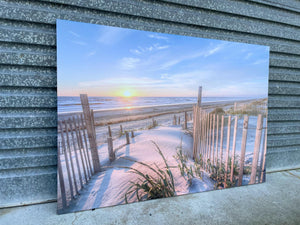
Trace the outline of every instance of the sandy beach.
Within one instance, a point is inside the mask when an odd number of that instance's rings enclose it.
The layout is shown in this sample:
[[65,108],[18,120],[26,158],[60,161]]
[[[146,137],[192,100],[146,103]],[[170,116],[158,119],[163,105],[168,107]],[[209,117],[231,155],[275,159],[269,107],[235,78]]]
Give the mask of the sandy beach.
[[[131,108],[127,108],[108,110],[98,110],[94,111],[94,116],[96,128],[97,142],[99,144],[106,142],[107,136],[107,126],[105,125],[110,125],[113,134],[113,138],[117,138],[120,130],[120,124],[122,124],[124,130],[138,130],[147,128],[152,122],[152,118],[155,118],[159,125],[172,125],[173,117],[175,115],[181,118],[182,122],[184,117],[184,112],[192,113],[192,108],[194,104],[178,104],[176,105],[172,105],[152,106]],[[207,102],[202,104],[202,108],[209,111],[214,109],[219,106],[225,110],[233,106],[235,102],[241,105],[250,103],[256,100],[227,101],[211,102]],[[80,115],[82,112],[76,112],[72,113],[62,113],[58,114],[58,121],[65,120],[73,116]]]
[[[149,106],[131,107],[111,109],[98,110],[94,110],[94,116],[96,126],[106,125],[128,121],[131,121],[144,119],[168,114],[185,112],[192,111],[192,107],[196,104],[179,104],[165,105]],[[203,109],[206,109],[218,107],[225,107],[232,106],[236,102],[241,104],[244,103],[249,103],[257,99],[251,99],[253,100],[225,101],[209,102],[205,102],[201,104]],[[82,112],[68,112],[66,113],[58,113],[58,120],[65,120],[75,115],[78,115]]]
[[[183,129],[182,125],[173,125],[173,119],[174,115],[184,121],[184,112],[192,113],[191,109],[192,105],[170,106],[143,107],[135,109],[121,110],[96,111],[95,115],[95,119],[100,125],[96,126],[98,153],[103,171],[94,175],[81,191],[79,196],[73,200],[67,210],[67,212],[73,212],[82,210],[121,204],[125,204],[125,195],[131,182],[136,182],[138,178],[137,174],[130,173],[128,169],[122,167],[128,167],[138,169],[153,175],[152,171],[145,170],[141,165],[128,159],[134,160],[152,165],[156,164],[160,168],[164,167],[162,159],[156,150],[152,142],[153,140],[158,145],[168,161],[169,165],[173,166],[172,171],[175,182],[175,191],[176,195],[180,195],[205,191],[214,190],[215,181],[211,179],[209,174],[202,170],[203,174],[202,179],[196,177],[189,181],[183,177],[177,167],[178,163],[174,157],[178,150],[178,148],[181,144],[183,152],[187,157],[187,165],[192,165],[194,161],[192,156],[193,152],[193,136],[192,132],[193,124],[192,118],[190,118],[187,124],[187,129]],[[257,116],[249,116],[248,138],[246,148],[246,152],[245,165],[251,165],[252,161],[255,138],[255,132]],[[103,117],[108,119],[105,121],[110,121],[113,140],[113,146],[116,156],[116,160],[111,163],[109,161],[107,138],[107,126],[104,126]],[[211,111],[217,107],[221,107],[225,110],[230,110],[233,106],[234,102],[208,103],[204,106],[207,111]],[[236,147],[236,158],[238,159],[240,154],[243,119],[241,116],[238,120],[238,125]],[[122,124],[124,130],[134,131],[135,138],[130,138],[130,144],[126,144],[126,138],[124,134],[120,134],[120,124]],[[139,201],[135,195],[128,196],[128,203]],[[243,185],[249,183],[249,175],[244,175],[243,180]],[[240,105],[252,103],[255,100],[250,100],[239,102]],[[151,127],[153,116],[157,122],[157,126]],[[61,155],[62,167],[66,167],[64,157],[65,156]],[[224,129],[224,138],[227,134],[227,127],[225,124]],[[70,201],[70,191],[68,188],[66,192]],[[75,164],[75,156],[73,151],[72,159]],[[226,142],[223,142],[223,149],[226,149]],[[82,178],[84,176],[82,167],[81,167]],[[231,127],[231,135],[233,132],[233,127]],[[117,118],[123,123],[117,122]],[[66,170],[64,170],[64,176],[66,176]],[[232,142],[229,147],[232,149]],[[222,155],[225,157],[225,150]],[[263,121],[265,127],[266,120]]]
[[[136,181],[138,176],[129,172],[129,170],[121,167],[129,167],[137,169],[144,170],[141,165],[125,159],[125,157],[152,165],[155,163],[161,168],[164,166],[162,158],[157,152],[154,145],[151,141],[157,143],[167,160],[170,166],[178,166],[174,157],[182,139],[182,149],[185,154],[191,155],[193,141],[191,135],[187,134],[180,126],[161,126],[153,129],[141,131],[136,133],[136,137],[132,139],[132,144],[121,147],[116,153],[116,160],[110,164],[107,156],[107,144],[100,145],[98,149],[101,162],[104,166],[104,171],[94,175],[90,182],[86,186],[79,196],[68,209],[68,212],[77,211],[120,204],[125,204],[124,196],[129,186],[131,181]],[[214,183],[205,173],[202,180],[194,178],[191,185],[181,176],[178,168],[172,168],[173,177],[174,176],[176,195],[180,195],[210,190],[214,190]],[[117,146],[125,142],[124,136],[113,143]],[[129,196],[128,202],[136,202],[137,199],[135,195]],[[146,172],[153,175],[152,171],[149,170]]]

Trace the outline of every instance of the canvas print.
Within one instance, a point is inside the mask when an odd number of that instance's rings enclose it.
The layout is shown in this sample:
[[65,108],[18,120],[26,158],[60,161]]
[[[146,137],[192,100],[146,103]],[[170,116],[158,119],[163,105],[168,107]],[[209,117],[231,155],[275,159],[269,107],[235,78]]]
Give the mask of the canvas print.
[[267,116],[269,48],[264,46],[178,35],[58,20],[57,24],[58,114],[58,213],[66,213],[183,195],[260,183],[265,181],[265,161],[267,146]]

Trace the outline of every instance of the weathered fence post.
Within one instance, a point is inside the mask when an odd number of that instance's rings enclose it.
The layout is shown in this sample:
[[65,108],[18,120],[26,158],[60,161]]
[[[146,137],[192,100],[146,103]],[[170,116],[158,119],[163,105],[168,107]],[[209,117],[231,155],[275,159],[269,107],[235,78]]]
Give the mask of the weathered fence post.
[[256,181],[256,175],[258,162],[260,146],[261,142],[262,128],[263,123],[262,122],[262,116],[263,115],[259,114],[257,120],[256,136],[255,139],[254,150],[252,164],[252,168],[251,173],[250,180],[249,184],[254,184]]
[[120,135],[124,134],[123,133],[123,128],[121,124],[120,125]]
[[219,116],[217,113],[216,118],[217,122],[216,127],[216,143],[215,148],[216,154],[216,158],[215,163],[217,167],[218,164],[218,142],[219,138],[218,140],[219,134]]
[[91,110],[90,113],[91,111],[91,116],[92,126],[94,134],[95,140],[95,142],[97,138],[96,137],[95,123],[94,116],[94,112],[92,108]]
[[220,138],[220,158],[219,156],[220,160],[220,168],[222,168],[222,164],[223,152],[223,143],[224,127],[224,115],[222,115],[221,119],[221,123]]
[[178,125],[180,125],[180,116],[178,116]]
[[231,164],[231,168],[230,172],[231,174],[230,178],[230,182],[233,182],[234,170],[235,154],[236,144],[237,128],[238,122],[238,118],[236,115],[235,117],[234,132],[233,137],[232,152]]
[[197,106],[200,107],[202,102],[202,86],[199,86],[198,91],[198,97]]
[[154,118],[152,118],[152,123],[154,128],[156,126],[156,122]]
[[[211,161],[212,149],[212,131],[213,119],[213,115],[211,114],[209,114],[209,130],[208,137],[209,135],[208,150],[208,157],[210,165],[211,167],[212,159]],[[209,170],[210,172],[210,167]]]
[[[74,117],[76,118],[73,117],[74,123],[75,123],[75,127],[77,127],[77,129],[76,129],[78,134],[79,140],[80,146],[81,144],[81,149],[79,149],[83,151],[80,151],[82,157],[82,155],[83,155],[85,163],[87,170],[87,174],[90,180],[91,176],[91,173],[88,166],[88,162],[87,157],[85,153],[83,142],[82,137],[83,139],[83,136],[81,132],[80,121],[80,120],[79,116]],[[78,122],[78,127],[77,124],[76,119]]]
[[83,187],[83,184],[82,175],[79,162],[76,148],[75,140],[73,132],[74,131],[73,128],[71,119],[68,120],[68,121],[70,128],[71,136],[73,145],[73,149],[75,154],[76,163],[79,176],[79,180],[80,180],[81,187]]
[[208,159],[209,155],[209,131],[210,117],[209,113],[206,113],[206,137],[205,152],[206,157],[205,155],[206,170],[207,168],[208,170],[208,162],[207,162],[209,158]]
[[126,138],[126,143],[127,145],[130,144],[129,134],[126,130],[125,132]]
[[241,148],[239,169],[238,182],[238,186],[241,186],[242,184],[243,175],[244,165],[245,158],[246,146],[247,139],[248,123],[249,118],[248,115],[246,115],[244,116],[243,129],[242,139]]
[[[72,199],[74,195],[73,191],[73,188],[71,176],[69,163],[70,163],[67,153],[66,145],[64,135],[63,133],[63,129],[61,121],[58,122],[58,123],[61,135],[61,141],[64,155],[65,159],[65,162],[67,170],[68,180],[70,189],[71,197]],[[70,159],[71,160],[72,160],[71,156]]]
[[57,157],[58,157],[58,174],[60,186],[61,193],[62,203],[63,208],[65,208],[67,206],[66,197],[66,193],[64,181],[63,174],[61,166],[60,152]]
[[94,136],[95,131],[92,119],[92,117],[89,105],[88,98],[87,94],[80,94],[80,96],[83,112],[87,130],[89,142],[90,143],[91,153],[93,164],[94,172],[100,172],[101,170],[100,160],[99,158],[97,146],[96,141],[96,136]]
[[175,114],[173,120],[173,125],[177,125],[177,119]]
[[113,144],[112,137],[108,137],[107,139],[108,147],[109,158],[110,162],[114,161],[115,159],[115,154],[113,150]]
[[260,182],[263,182],[265,179],[265,160],[266,156],[267,142],[267,120],[266,122],[266,126],[264,136],[264,144],[261,160],[261,169]]
[[108,136],[111,137],[112,137],[111,127],[109,125],[108,127]]
[[67,121],[64,121],[65,129],[66,133],[67,145],[68,152],[70,156],[70,160],[71,166],[73,177],[74,186],[75,186],[76,195],[78,194],[78,190],[76,178],[74,166],[72,157],[71,144],[70,146],[69,134],[68,129],[69,129],[67,125]]
[[78,129],[76,123],[74,115],[72,118],[73,120],[74,125],[74,129],[77,141],[77,144],[80,155],[82,166],[84,173],[86,184],[88,180],[87,178],[87,174],[85,165],[83,156],[82,152],[82,148],[80,140],[80,136],[78,132]]
[[184,119],[185,117],[184,124],[184,129],[187,129],[187,122],[188,118],[187,117],[187,112],[185,112]]
[[231,128],[230,130],[231,126],[231,116],[228,116],[228,123],[227,138],[226,156],[225,161],[225,170],[224,185],[225,189],[227,186],[227,181],[228,165],[229,150],[230,148],[230,134]]
[[[197,113],[197,107],[195,106],[193,106],[194,117],[193,124],[193,137],[194,135],[193,140],[193,159],[196,160],[197,154],[197,148],[198,138],[197,133],[198,135],[197,130],[197,125],[196,123],[198,114]],[[175,122],[175,119],[174,120]],[[173,123],[174,125],[174,122]]]
[[214,160],[215,156],[215,148],[214,150],[215,143],[214,145],[215,141],[215,117],[216,117],[214,113],[213,116],[213,121],[212,136],[212,146],[211,144],[212,152],[212,163],[213,167],[215,164]]
[[85,127],[83,118],[83,114],[80,114],[80,119],[82,126],[83,130],[82,130],[85,143],[86,149],[86,153],[88,158],[88,162],[91,172],[92,175],[93,173],[93,169],[91,164],[91,160],[89,154],[89,150],[87,142],[87,138],[89,137],[86,137]]
[[135,131],[131,130],[131,138],[132,138],[136,137],[134,136],[134,132]]

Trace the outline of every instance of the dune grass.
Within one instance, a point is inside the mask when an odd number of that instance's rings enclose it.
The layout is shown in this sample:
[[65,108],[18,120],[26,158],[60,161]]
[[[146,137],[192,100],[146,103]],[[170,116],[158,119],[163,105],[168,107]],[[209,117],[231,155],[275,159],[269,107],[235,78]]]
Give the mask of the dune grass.
[[178,164],[177,166],[179,169],[182,177],[189,182],[190,186],[192,178],[198,177],[198,178],[202,179],[201,164],[201,160],[197,160],[197,158],[194,162],[194,164],[187,165],[188,163],[188,157],[183,153],[182,144],[182,138],[179,147],[177,147],[177,151],[175,156],[173,156],[176,160]]
[[156,150],[159,154],[163,160],[164,164],[164,168],[160,168],[155,162],[154,166],[128,158],[122,157],[126,159],[134,162],[140,165],[145,169],[153,172],[152,174],[145,172],[141,169],[137,169],[130,167],[124,167],[130,170],[128,172],[138,175],[138,180],[134,182],[130,182],[131,184],[127,190],[125,194],[125,202],[128,203],[128,196],[134,194],[136,195],[138,201],[142,201],[152,199],[171,197],[176,195],[175,192],[174,178],[169,165],[166,159],[158,145],[153,141],[152,142],[155,146]]

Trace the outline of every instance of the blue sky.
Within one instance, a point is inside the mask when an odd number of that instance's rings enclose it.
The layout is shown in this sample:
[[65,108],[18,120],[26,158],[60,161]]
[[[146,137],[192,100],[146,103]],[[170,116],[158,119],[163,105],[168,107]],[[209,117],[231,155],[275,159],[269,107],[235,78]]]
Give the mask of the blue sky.
[[203,97],[267,97],[268,82],[269,48],[265,46],[253,45],[209,39],[191,37],[150,32],[121,28],[66,21],[58,20],[57,26],[58,86],[58,96],[77,96],[81,93],[86,93],[90,96],[120,96],[125,92],[137,96],[168,96],[197,97],[198,86],[203,86]]

